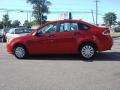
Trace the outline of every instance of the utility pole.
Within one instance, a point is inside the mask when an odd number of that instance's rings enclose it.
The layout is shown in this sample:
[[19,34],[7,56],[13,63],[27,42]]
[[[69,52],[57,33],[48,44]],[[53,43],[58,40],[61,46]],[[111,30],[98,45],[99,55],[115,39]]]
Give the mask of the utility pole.
[[97,0],[95,1],[96,5],[96,25],[98,25],[98,2],[100,1]]
[[28,11],[26,12],[27,14],[27,20],[29,23],[28,16]]
[[69,17],[70,21],[72,18],[72,14],[73,13],[69,12]]
[[94,15],[94,13],[92,9],[91,11],[93,20],[93,24],[95,24]]

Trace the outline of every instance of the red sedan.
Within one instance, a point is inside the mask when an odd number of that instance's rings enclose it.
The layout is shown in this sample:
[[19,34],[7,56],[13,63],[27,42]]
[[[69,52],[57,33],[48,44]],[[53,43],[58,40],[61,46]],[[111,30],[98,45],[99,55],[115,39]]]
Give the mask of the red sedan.
[[113,44],[109,29],[104,27],[98,27],[83,21],[79,20],[58,20],[60,21],[55,21],[49,22],[41,26],[30,34],[25,36],[18,37],[13,39],[8,42],[6,47],[8,52],[15,55],[18,59],[22,59],[28,57],[28,55],[34,55],[39,54],[37,55],[44,54],[79,54],[85,59],[90,59],[97,53],[95,52],[110,50]]

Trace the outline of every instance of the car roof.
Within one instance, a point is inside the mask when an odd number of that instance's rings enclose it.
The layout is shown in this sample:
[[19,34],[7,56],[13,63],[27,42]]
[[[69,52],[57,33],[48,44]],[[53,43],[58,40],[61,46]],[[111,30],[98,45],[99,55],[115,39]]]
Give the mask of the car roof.
[[67,20],[60,20],[50,21],[46,23],[39,26],[36,30],[40,28],[45,26],[46,25],[54,23],[67,22],[82,22],[80,23],[85,24],[91,26],[98,27],[94,25],[84,21],[80,20],[75,20],[71,19],[73,20],[65,19]]

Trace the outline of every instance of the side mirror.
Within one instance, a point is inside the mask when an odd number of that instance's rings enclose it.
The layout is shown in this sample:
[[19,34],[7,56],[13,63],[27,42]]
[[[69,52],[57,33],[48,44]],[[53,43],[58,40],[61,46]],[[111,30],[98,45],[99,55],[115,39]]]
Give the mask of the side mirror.
[[36,36],[37,36],[37,32],[35,32],[31,35]]
[[39,36],[43,33],[38,33],[37,31],[32,34],[34,36]]
[[38,32],[39,31],[36,31],[31,35],[35,36],[39,36],[43,34],[42,31]]

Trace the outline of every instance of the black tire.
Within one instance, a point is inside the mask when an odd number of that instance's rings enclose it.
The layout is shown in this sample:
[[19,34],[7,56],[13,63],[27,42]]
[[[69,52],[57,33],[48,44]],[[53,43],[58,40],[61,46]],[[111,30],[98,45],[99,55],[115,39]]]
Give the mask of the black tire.
[[6,42],[6,40],[7,39],[3,38],[3,42]]
[[79,51],[82,58],[86,60],[89,60],[93,58],[96,54],[96,48],[94,44],[88,43],[84,43],[86,44],[82,44]]
[[6,39],[4,35],[2,38],[2,42],[6,42]]
[[20,59],[24,59],[28,57],[28,53],[26,48],[22,45],[16,45],[13,50],[15,51],[13,51],[16,58]]

